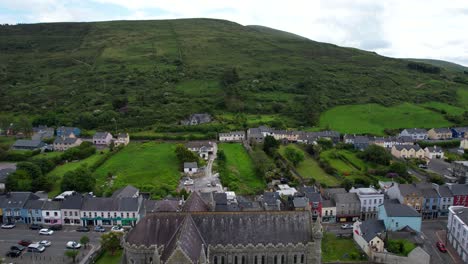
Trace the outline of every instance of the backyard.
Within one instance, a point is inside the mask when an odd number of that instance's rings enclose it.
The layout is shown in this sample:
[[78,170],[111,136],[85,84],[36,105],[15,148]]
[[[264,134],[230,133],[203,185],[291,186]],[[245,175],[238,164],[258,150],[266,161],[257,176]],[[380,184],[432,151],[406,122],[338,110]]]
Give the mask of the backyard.
[[222,143],[218,145],[218,149],[224,151],[226,158],[226,172],[221,174],[221,180],[224,186],[228,187],[230,190],[238,192],[240,194],[253,194],[261,192],[265,187],[265,181],[256,175],[253,163],[249,155],[241,144],[227,143]]
[[322,241],[322,262],[348,262],[367,259],[361,255],[363,254],[355,243],[352,238],[337,238],[335,234],[325,232]]
[[[171,143],[164,143],[148,142],[146,143],[131,143],[122,150],[111,157],[94,172],[97,182],[97,189],[105,190],[105,194],[109,194],[116,189],[130,184],[146,192],[151,192],[155,198],[160,198],[165,196],[177,188],[180,176],[178,161],[175,154],[175,149],[176,145]],[[108,176],[113,176],[112,179]]]

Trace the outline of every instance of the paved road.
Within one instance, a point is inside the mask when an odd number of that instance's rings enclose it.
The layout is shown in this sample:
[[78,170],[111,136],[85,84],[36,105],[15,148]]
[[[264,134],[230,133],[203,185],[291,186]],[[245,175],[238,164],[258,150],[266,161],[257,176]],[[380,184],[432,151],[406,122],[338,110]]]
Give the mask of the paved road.
[[438,240],[446,244],[448,249],[451,251],[445,240],[445,229],[447,224],[447,220],[441,219],[436,220],[423,221],[422,226],[422,232],[421,234],[424,240],[424,250],[431,255],[431,264],[437,264],[444,263],[442,264],[462,263],[459,258],[454,252],[444,253],[440,252],[435,245]]
[[451,176],[452,172],[448,169],[451,168],[451,164],[441,159],[432,159],[428,164],[428,170],[429,170],[436,173],[441,175],[442,176],[447,175]]
[[102,233],[90,232],[84,233],[76,232],[73,227],[64,227],[64,230],[56,231],[52,236],[40,236],[37,230],[30,230],[24,225],[17,225],[17,227],[13,229],[0,229],[0,256],[4,256],[11,246],[16,244],[23,239],[29,240],[36,242],[43,240],[49,240],[53,244],[42,253],[23,252],[21,258],[13,259],[7,259],[11,262],[16,263],[33,263],[31,256],[36,256],[34,262],[38,264],[41,263],[60,263],[67,259],[64,256],[66,249],[66,243],[69,241],[79,241],[81,237],[85,235],[90,238],[90,247],[87,249],[81,248],[79,256],[81,258],[89,252],[90,248],[98,245],[100,237]]

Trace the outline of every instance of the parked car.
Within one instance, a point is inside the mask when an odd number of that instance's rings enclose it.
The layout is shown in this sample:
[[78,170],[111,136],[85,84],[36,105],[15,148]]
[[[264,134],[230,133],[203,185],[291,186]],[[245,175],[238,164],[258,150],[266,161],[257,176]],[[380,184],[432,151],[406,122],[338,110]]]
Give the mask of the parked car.
[[99,225],[95,227],[94,230],[94,231],[99,232],[106,232],[106,229],[102,226]]
[[43,226],[38,224],[34,224],[30,225],[29,229],[34,230],[38,230],[43,229]]
[[194,183],[195,182],[191,179],[187,179],[189,180],[185,180],[184,183],[185,186],[193,185]]
[[26,248],[24,246],[18,245],[14,245],[10,247],[10,250],[13,250],[11,251],[15,250],[22,251]]
[[444,253],[448,252],[447,251],[446,247],[445,247],[444,243],[443,243],[439,241],[436,243],[436,246],[439,250],[440,251]]
[[70,249],[77,249],[81,248],[81,244],[75,241],[70,241],[66,243],[66,247]]
[[39,244],[40,243],[33,243],[28,246],[28,252],[36,252],[41,253],[45,251],[45,247],[44,246]]
[[42,229],[39,231],[39,235],[51,235],[55,232],[53,230],[47,229]]
[[121,226],[114,226],[111,228],[111,232],[123,232],[125,231],[123,227]]
[[51,246],[51,241],[45,240],[43,240],[39,242],[39,244],[44,246],[47,247]]
[[5,223],[7,224],[2,224],[1,227],[3,229],[12,229],[16,226],[15,225],[14,223]]
[[31,243],[32,245],[32,241],[30,240],[22,240],[17,243],[20,245],[26,247],[30,245]]
[[418,167],[423,169],[427,169],[429,167],[427,165],[423,164],[419,164]]
[[352,229],[353,227],[353,225],[351,224],[343,224],[342,226],[341,224],[341,229]]
[[88,232],[91,230],[87,227],[82,226],[80,227],[79,227],[75,230],[78,232]]
[[21,255],[21,251],[17,250],[11,250],[7,252],[6,255],[7,257],[14,258],[19,257]]
[[62,229],[62,225],[58,224],[57,224],[50,226],[49,229],[55,231],[63,230]]

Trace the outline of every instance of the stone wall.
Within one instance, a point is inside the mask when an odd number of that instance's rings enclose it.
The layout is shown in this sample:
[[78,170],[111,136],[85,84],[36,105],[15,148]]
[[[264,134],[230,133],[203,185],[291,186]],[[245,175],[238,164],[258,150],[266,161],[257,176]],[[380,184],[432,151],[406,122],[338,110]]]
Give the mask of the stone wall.
[[402,264],[430,264],[430,255],[426,252],[420,247],[416,247],[414,250],[409,253],[407,257],[403,256],[399,256],[391,253],[385,252],[380,253],[376,252],[371,252],[370,260],[371,260],[377,263],[382,263],[391,264],[395,263]]

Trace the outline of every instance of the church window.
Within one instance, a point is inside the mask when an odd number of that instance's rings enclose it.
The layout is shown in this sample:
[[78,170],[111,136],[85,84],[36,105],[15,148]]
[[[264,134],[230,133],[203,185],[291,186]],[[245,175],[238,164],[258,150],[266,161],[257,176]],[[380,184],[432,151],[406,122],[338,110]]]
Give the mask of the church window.
[[258,258],[256,255],[254,258],[254,264],[258,264]]
[[218,264],[217,256],[214,256],[214,261],[213,259],[214,264]]
[[241,260],[241,264],[246,264],[246,260],[245,256],[242,256]]
[[301,263],[304,263],[304,254],[301,254]]
[[261,263],[261,264],[265,264],[265,256],[262,256]]
[[275,254],[274,259],[274,264],[278,264],[277,257]]
[[225,264],[225,259],[223,255],[221,258],[221,264]]
[[281,264],[284,264],[285,262],[285,256],[283,255],[281,255]]
[[298,263],[297,262],[297,255],[294,255],[294,264]]
[[234,264],[238,264],[238,258],[236,255],[234,259]]

